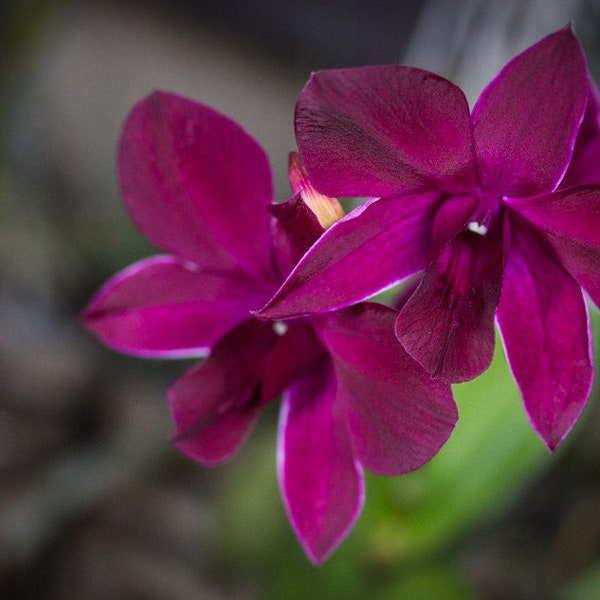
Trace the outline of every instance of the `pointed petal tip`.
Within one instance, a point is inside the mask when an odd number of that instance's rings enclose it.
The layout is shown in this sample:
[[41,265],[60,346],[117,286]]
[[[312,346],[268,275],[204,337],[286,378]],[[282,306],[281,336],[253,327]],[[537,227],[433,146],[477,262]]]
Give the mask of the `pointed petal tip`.
[[545,434],[536,429],[535,425],[532,425],[537,434],[540,438],[550,453],[554,453],[558,448],[564,441],[570,431],[572,427],[571,425],[566,431],[562,432],[555,431],[549,432]]
[[307,557],[314,566],[318,567],[322,567],[324,564],[331,556],[341,541],[341,540],[327,548],[313,547],[310,541],[302,538],[298,531],[294,530],[302,549]]
[[307,557],[315,566],[320,567],[331,557],[345,539],[346,539],[353,528],[361,513],[365,502],[365,491],[364,480],[362,480],[356,505],[354,512],[344,528],[334,537],[325,538],[317,533],[314,537],[308,532],[303,532],[294,521],[290,512],[290,521],[295,534],[303,550]]
[[276,296],[263,307],[257,311],[252,312],[252,316],[262,321],[285,321],[289,319],[293,319],[312,316],[337,310],[345,307],[348,303],[330,306],[325,304],[324,306],[318,305],[316,307],[308,306],[305,300],[300,298],[297,302],[295,298],[289,301],[285,297],[280,298]]
[[323,361],[310,377],[301,378],[289,387],[282,400],[278,429],[277,454],[277,468],[282,500],[292,528],[300,544],[310,561],[316,565],[322,564],[348,535],[362,511],[365,497],[365,486],[362,466],[354,457],[344,419],[335,416],[332,411],[335,388],[335,381],[327,363]]
[[147,96],[141,99],[138,103],[142,103],[145,101],[161,101],[167,98],[176,95],[171,92],[165,90],[159,89],[153,89]]
[[562,35],[567,39],[575,41],[576,45],[580,47],[581,52],[583,53],[583,49],[581,47],[581,43],[575,29],[574,23],[571,19],[564,27],[549,35],[548,38],[552,35]]
[[268,321],[275,320],[279,318],[275,309],[275,312],[272,307],[274,302],[271,300],[261,308],[257,310],[251,310],[251,316],[258,319],[262,321]]
[[267,318],[263,318],[263,317],[262,313],[263,309],[258,309],[260,310],[251,310],[250,312],[250,316],[256,318],[260,320],[268,320]]
[[[300,538],[298,532],[296,532],[300,544],[305,554],[312,564],[317,567],[322,567],[324,564],[332,555],[343,540],[343,538],[336,541],[327,548],[312,548],[309,542]],[[348,534],[346,533],[344,537]]]
[[552,427],[538,427],[536,423],[532,420],[530,415],[528,415],[532,427],[547,448],[549,452],[554,453],[564,442],[575,426],[579,419],[587,402],[587,397],[586,401],[582,404],[571,414],[566,415],[556,424]]
[[[339,528],[335,533],[323,523],[321,527],[311,527],[295,518],[291,502],[284,492],[283,497],[285,507],[294,533],[302,549],[310,561],[316,566],[322,566],[324,562],[328,560],[347,537],[356,523],[363,509],[365,498],[365,489],[364,480],[361,475],[359,488],[354,509],[343,527]],[[362,473],[362,468],[357,461],[357,467]]]
[[284,320],[304,316],[311,313],[302,311],[301,307],[289,304],[283,296],[278,291],[263,307],[257,310],[251,311],[252,316],[262,321],[267,321]]

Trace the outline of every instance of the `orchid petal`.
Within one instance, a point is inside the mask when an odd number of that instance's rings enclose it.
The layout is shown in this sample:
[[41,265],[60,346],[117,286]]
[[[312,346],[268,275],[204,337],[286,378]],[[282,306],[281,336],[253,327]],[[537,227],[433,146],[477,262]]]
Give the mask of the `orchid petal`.
[[160,248],[203,266],[224,270],[235,267],[240,267],[269,280],[270,260],[270,232],[269,218],[263,206],[273,198],[270,168],[264,151],[239,125],[209,107],[174,94],[163,92],[154,92],[135,106],[127,118],[120,141],[118,163],[121,186],[125,202],[136,225],[145,236]]
[[335,397],[336,383],[330,364],[325,358],[310,374],[298,380],[289,387],[282,404],[279,435],[279,473],[284,502],[294,529],[309,558],[316,563],[321,563],[330,555],[347,534],[357,519],[364,501],[364,485],[362,469],[354,459],[348,427],[342,407]]
[[464,195],[462,196],[452,196],[446,199],[439,207],[436,213],[432,228],[432,239],[433,243],[431,252],[432,256],[437,256],[444,249],[447,244],[457,236],[460,232],[465,230],[473,217],[474,212],[478,205],[478,196]]
[[508,205],[540,230],[551,245],[562,264],[590,295],[597,306],[600,306],[600,186],[584,186],[579,188],[565,189],[550,195],[519,199],[507,199]]
[[432,225],[439,197],[437,193],[416,195],[368,201],[350,213],[326,231],[314,246],[309,250],[272,299],[258,314],[260,318],[277,319],[319,312],[346,306],[369,297],[425,267],[429,261]]
[[167,358],[203,355],[228,329],[249,318],[251,309],[260,305],[269,294],[256,289],[243,273],[235,278],[232,273],[202,272],[193,263],[186,263],[170,256],[157,256],[137,262],[116,275],[99,290],[83,314],[85,325],[106,344],[125,353],[142,356]]
[[545,234],[545,238],[549,242],[562,265],[578,282],[588,294],[597,307],[600,308],[600,248],[587,246],[577,241],[550,234]]
[[498,308],[498,322],[510,366],[519,387],[530,422],[550,450],[554,450],[566,436],[584,407],[591,388],[593,372],[588,314],[580,288],[572,278],[547,251],[545,244],[532,227],[516,216],[511,221],[511,244],[505,270],[504,284]]
[[313,366],[323,357],[325,351],[315,334],[313,328],[307,321],[299,319],[285,322],[281,321],[272,324],[275,331],[283,331],[270,354],[265,367],[262,390],[263,402],[267,402],[279,396],[284,390],[289,385],[297,378],[312,370]]
[[588,80],[588,101],[582,123],[579,129],[570,165],[561,183],[561,187],[590,184],[600,184],[600,162],[598,158],[600,154],[600,95],[596,87],[592,82]]
[[454,383],[470,380],[484,372],[491,363],[495,342],[494,317],[502,282],[502,236],[500,231],[489,231],[485,236],[466,230],[447,245],[432,265],[427,269],[419,286],[400,311],[396,324],[396,335],[408,353],[434,377],[443,381]]
[[540,229],[546,232],[575,240],[589,246],[600,248],[600,186],[592,185],[562,190],[549,194],[526,198],[509,198],[505,200],[506,204]]
[[276,341],[276,336],[270,325],[250,318],[222,338],[206,361],[189,371],[169,388],[168,395],[172,416],[177,430],[173,442],[179,451],[191,459],[204,464],[214,464],[223,462],[231,458],[248,437],[257,419],[261,408],[260,383],[264,367],[269,353]]
[[283,278],[289,273],[314,242],[320,237],[324,230],[317,217],[304,201],[300,192],[284,203],[269,204],[268,208],[275,218],[272,224],[272,241],[278,268]]
[[544,38],[511,61],[488,86],[481,95],[473,111],[474,132],[480,179],[485,189],[509,196],[525,196],[553,190],[564,175],[572,155],[575,139],[586,106],[588,90],[585,60],[580,45],[571,28],[566,28]]
[[350,425],[356,454],[364,467],[378,474],[396,475],[417,469],[432,458],[445,443],[454,429],[458,416],[449,385],[432,379],[401,347],[393,332],[397,312],[389,307],[373,303],[362,303],[356,306],[315,317],[320,336],[332,355],[338,384],[337,397],[348,407]]
[[433,188],[451,192],[469,190],[474,186],[474,160],[472,136],[467,102],[461,90],[449,81],[432,73],[411,67],[388,65],[324,71],[314,73],[299,98],[296,108],[295,123],[298,146],[305,166],[317,191],[335,197],[394,196]]

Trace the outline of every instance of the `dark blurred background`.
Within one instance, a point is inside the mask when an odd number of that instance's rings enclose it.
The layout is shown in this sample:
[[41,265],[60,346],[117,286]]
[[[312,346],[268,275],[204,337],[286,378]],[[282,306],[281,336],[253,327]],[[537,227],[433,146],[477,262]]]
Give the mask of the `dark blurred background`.
[[152,0],[4,0],[0,12],[0,599],[140,599],[385,598],[584,599],[600,597],[600,444],[597,387],[576,429],[552,457],[528,426],[500,349],[491,372],[474,383],[456,387],[462,421],[444,452],[417,473],[394,479],[369,477],[366,508],[354,531],[321,569],[308,564],[291,532],[278,493],[275,469],[276,405],[267,410],[249,442],[229,465],[208,469],[192,464],[173,451],[165,388],[192,363],[145,361],[118,355],[101,346],[80,328],[78,315],[98,286],[118,269],[155,252],[132,227],[121,205],[115,174],[115,149],[122,121],[136,100],[156,88],[168,89],[208,103],[242,124],[266,148],[272,160],[278,200],[287,198],[286,155],[294,146],[292,117],[295,99],[313,69],[399,62],[435,70],[462,86],[471,102],[500,67],[522,49],[572,20],[584,46],[596,81],[600,81],[600,4],[595,0],[282,0]]

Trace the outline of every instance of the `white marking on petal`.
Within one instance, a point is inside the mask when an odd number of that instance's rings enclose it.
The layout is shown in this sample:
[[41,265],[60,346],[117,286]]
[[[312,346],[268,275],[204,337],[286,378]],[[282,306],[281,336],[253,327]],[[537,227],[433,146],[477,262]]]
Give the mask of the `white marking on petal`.
[[482,236],[486,234],[488,230],[487,226],[485,224],[477,222],[478,221],[472,221],[468,223],[467,228],[470,232],[476,233]]
[[272,327],[274,331],[277,335],[282,336],[286,333],[288,329],[288,325],[284,322],[280,321],[275,321],[272,323]]

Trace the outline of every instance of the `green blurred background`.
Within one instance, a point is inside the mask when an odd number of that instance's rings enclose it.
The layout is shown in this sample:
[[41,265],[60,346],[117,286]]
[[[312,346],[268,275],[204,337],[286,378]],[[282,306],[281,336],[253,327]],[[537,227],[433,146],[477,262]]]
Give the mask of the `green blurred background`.
[[[366,507],[355,528],[328,562],[317,569],[304,556],[289,527],[279,495],[275,467],[276,405],[268,408],[249,442],[228,466],[202,469],[179,456],[168,443],[172,432],[164,391],[192,363],[145,361],[118,355],[104,348],[82,330],[77,317],[95,289],[115,271],[154,251],[134,230],[121,205],[114,171],[115,149],[121,123],[135,101],[155,88],[169,89],[208,103],[243,124],[265,147],[272,158],[278,200],[287,198],[286,154],[294,148],[292,117],[295,99],[312,69],[402,61],[441,72],[463,86],[471,102],[504,62],[541,37],[573,20],[599,82],[600,8],[595,0],[428,0],[278,1],[192,0],[172,2],[8,0],[0,9],[0,598],[17,599],[377,599],[600,599],[600,418],[597,386],[581,419],[562,447],[551,456],[528,424],[499,344],[492,369],[474,382],[455,387],[461,420],[449,443],[436,458],[416,473],[396,478],[368,477]],[[592,308],[593,326],[600,336],[600,318]]]

